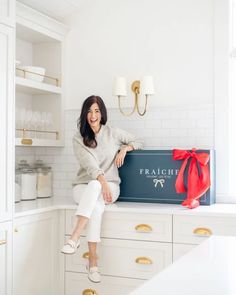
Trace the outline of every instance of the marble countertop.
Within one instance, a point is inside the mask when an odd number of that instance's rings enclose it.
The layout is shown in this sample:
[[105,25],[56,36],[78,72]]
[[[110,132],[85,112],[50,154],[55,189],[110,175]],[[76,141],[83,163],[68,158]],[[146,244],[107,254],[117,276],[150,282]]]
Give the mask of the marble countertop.
[[[236,217],[236,204],[214,204],[210,206],[200,206],[192,210],[191,210],[180,205],[166,204],[146,203],[124,202],[118,202],[106,206],[105,210],[111,212],[147,213],[154,214],[180,214],[208,216],[227,216]],[[23,201],[15,204],[15,213],[14,217],[26,216],[28,215],[40,213],[60,209],[76,209],[76,205],[77,206],[71,198],[62,198],[52,197],[54,198],[43,199],[39,199],[32,201]]]
[[169,295],[190,295],[236,295],[236,283],[235,279],[236,269],[236,237],[228,236],[213,236],[208,239],[185,255],[161,272],[130,293],[129,295],[144,295],[148,294]]

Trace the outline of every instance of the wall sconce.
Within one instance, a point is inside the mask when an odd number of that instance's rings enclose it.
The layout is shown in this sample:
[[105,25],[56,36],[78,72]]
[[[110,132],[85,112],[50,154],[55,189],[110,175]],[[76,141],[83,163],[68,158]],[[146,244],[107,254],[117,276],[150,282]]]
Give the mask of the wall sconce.
[[[134,81],[131,86],[132,92],[133,92],[135,96],[134,101],[134,105],[133,109],[130,113],[126,113],[122,110],[120,101],[122,97],[126,97],[127,95],[127,85],[125,77],[119,77],[115,78],[113,88],[113,95],[118,97],[119,110],[123,115],[128,116],[132,115],[135,111],[136,109],[140,116],[143,116],[146,112],[148,96],[154,94],[154,88],[153,77],[151,76],[144,76],[140,81],[138,80]],[[139,94],[141,94],[145,95],[145,104],[144,111],[142,112],[140,111],[139,106]]]

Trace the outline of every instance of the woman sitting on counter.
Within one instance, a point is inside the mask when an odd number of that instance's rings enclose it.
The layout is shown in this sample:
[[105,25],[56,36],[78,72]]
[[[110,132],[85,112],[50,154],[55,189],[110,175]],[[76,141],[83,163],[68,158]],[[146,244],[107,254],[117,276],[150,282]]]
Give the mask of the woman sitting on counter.
[[100,236],[102,217],[106,204],[114,203],[118,199],[120,190],[119,186],[120,182],[120,178],[118,172],[118,168],[122,166],[127,152],[142,148],[142,143],[136,140],[134,136],[123,130],[106,125],[107,119],[107,112],[106,107],[102,99],[98,96],[90,96],[83,102],[81,113],[77,123],[78,131],[73,139],[73,145],[75,154],[79,164],[79,168],[73,189],[73,197],[78,206],[76,213],[76,224],[71,236],[60,251],[66,254],[74,254],[80,245],[80,234],[87,224],[87,236],[89,252],[89,265],[87,266],[88,278],[93,282],[100,282],[101,278],[97,263],[97,253],[96,255],[97,244],[100,240]]

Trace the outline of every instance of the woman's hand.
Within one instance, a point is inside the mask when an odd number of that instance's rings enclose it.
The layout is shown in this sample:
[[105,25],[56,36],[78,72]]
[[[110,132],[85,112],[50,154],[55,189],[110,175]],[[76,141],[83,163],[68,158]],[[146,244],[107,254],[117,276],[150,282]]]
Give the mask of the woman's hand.
[[109,185],[108,184],[108,183],[105,178],[102,174],[98,176],[97,180],[101,183],[102,189],[102,194],[105,202],[107,203],[111,203],[112,201],[112,197]]
[[123,146],[118,153],[115,159],[115,165],[119,168],[124,164],[124,160],[126,155],[128,151],[132,151],[134,148],[132,146],[128,145],[127,146]]
[[125,148],[124,148],[120,150],[116,156],[115,161],[115,165],[119,168],[123,165],[125,157],[127,152]]
[[103,197],[106,203],[110,203],[112,202],[112,198],[110,188],[107,182],[105,181],[102,185],[102,191]]

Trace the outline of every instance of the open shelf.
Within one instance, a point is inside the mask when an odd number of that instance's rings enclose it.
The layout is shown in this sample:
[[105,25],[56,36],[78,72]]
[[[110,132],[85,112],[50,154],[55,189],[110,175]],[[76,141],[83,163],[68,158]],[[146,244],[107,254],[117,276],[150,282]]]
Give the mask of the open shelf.
[[46,83],[39,82],[27,79],[20,77],[15,77],[16,89],[16,91],[21,92],[23,92],[29,94],[61,94],[61,88],[56,86],[51,85]]
[[63,146],[63,142],[60,140],[41,139],[29,139],[32,140],[32,144],[22,144],[22,142],[23,138],[15,138],[15,146],[26,146],[30,147],[35,146],[41,146],[48,147],[52,146],[53,147],[58,146],[56,147],[61,147]]

